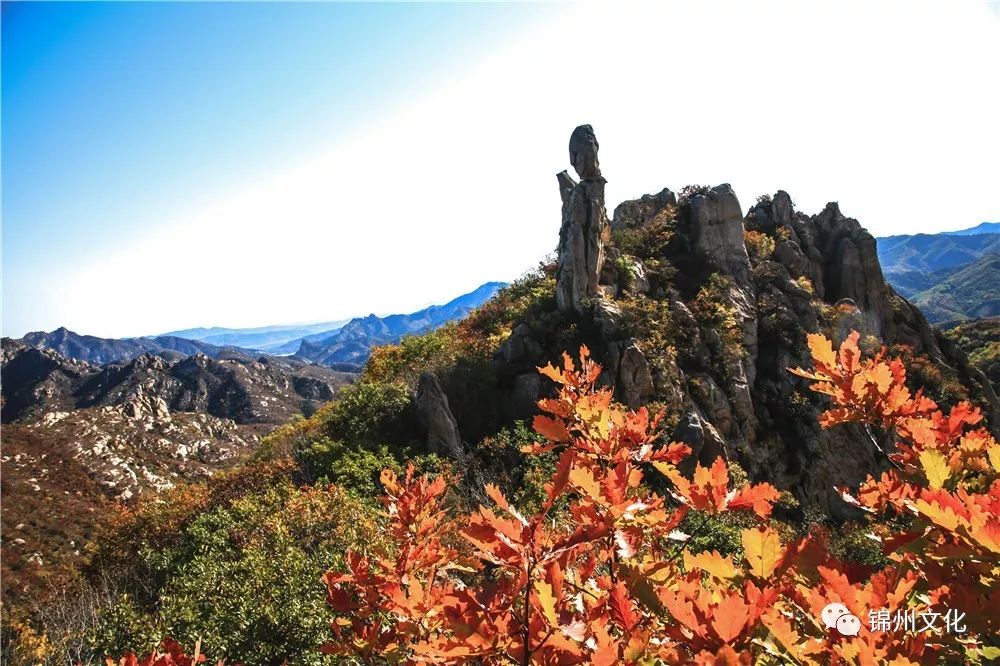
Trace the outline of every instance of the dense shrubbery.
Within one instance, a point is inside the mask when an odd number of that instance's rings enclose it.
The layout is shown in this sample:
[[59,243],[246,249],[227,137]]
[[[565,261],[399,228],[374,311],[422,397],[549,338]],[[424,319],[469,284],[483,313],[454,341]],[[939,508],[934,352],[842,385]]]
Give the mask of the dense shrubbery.
[[147,591],[123,596],[119,604],[107,610],[94,636],[94,645],[101,653],[145,652],[166,634],[190,646],[198,640],[210,654],[248,663],[277,662],[286,657],[302,662],[319,661],[313,650],[330,623],[323,593],[315,584],[324,569],[341,566],[346,547],[373,547],[380,538],[376,513],[335,486],[298,489],[286,480],[265,491],[244,496],[224,506],[200,513],[178,533],[175,543],[167,547],[140,546],[138,556],[158,585]]
[[668,249],[677,237],[677,207],[667,206],[643,225],[625,227],[611,232],[615,246],[623,253],[620,259],[619,270],[631,270],[625,257],[632,257],[641,260],[646,277],[654,291],[664,288],[673,282],[676,272],[675,267],[665,258],[669,253]]
[[733,286],[732,279],[719,273],[712,273],[699,291],[691,306],[692,311],[702,326],[718,334],[717,342],[713,340],[713,336],[707,336],[709,344],[718,346],[713,357],[722,361],[723,367],[716,368],[719,376],[726,376],[727,370],[724,365],[741,359],[745,352],[743,344],[743,334],[738,314],[729,293]]
[[200,639],[207,654],[249,664],[278,663],[286,656],[298,663],[320,663],[325,659],[315,651],[327,631],[331,617],[322,588],[316,584],[325,569],[341,566],[347,547],[374,547],[382,540],[381,519],[369,500],[363,502],[335,485],[299,486],[296,466],[286,461],[246,465],[215,476],[205,483],[183,485],[120,510],[95,545],[86,578],[60,598],[52,599],[39,617],[41,634],[23,620],[5,635],[5,658],[12,663],[96,663],[102,654],[147,653],[165,636],[172,636],[190,648]]

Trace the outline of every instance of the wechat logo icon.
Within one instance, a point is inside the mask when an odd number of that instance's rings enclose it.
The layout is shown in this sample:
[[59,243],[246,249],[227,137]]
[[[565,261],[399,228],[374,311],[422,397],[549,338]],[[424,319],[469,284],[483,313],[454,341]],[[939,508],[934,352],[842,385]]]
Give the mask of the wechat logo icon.
[[827,629],[835,629],[844,636],[856,636],[860,633],[861,621],[857,617],[850,613],[846,606],[841,603],[830,603],[822,610],[821,615],[822,620]]

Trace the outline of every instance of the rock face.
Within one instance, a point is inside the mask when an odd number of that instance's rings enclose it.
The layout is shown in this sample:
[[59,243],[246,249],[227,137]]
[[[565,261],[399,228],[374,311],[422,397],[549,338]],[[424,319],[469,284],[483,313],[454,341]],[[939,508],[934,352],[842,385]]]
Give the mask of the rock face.
[[2,421],[8,423],[18,420],[31,411],[60,410],[72,409],[74,402],[72,394],[85,377],[98,371],[97,367],[85,362],[65,358],[51,350],[33,348],[12,340],[4,339],[2,347],[2,390],[3,394]]
[[742,214],[739,202],[730,185],[724,184],[713,188],[707,192],[690,197],[684,206],[695,250],[714,260],[720,269],[735,279],[738,283],[746,281],[750,272],[750,260],[745,246]]
[[457,422],[450,409],[447,398],[436,376],[430,372],[424,372],[420,376],[414,400],[418,417],[427,434],[427,447],[430,452],[442,454],[458,460],[463,459],[463,450]]
[[563,204],[558,253],[559,265],[556,290],[557,304],[561,311],[582,314],[587,311],[586,302],[601,295],[599,281],[605,258],[604,247],[609,230],[604,198],[605,179],[601,175],[598,159],[598,142],[590,125],[581,125],[574,130],[569,143],[570,160],[581,181],[576,183],[565,170],[557,175]]
[[623,202],[616,207],[610,225],[612,230],[616,231],[633,227],[642,227],[652,222],[654,218],[668,207],[677,206],[677,197],[669,188],[665,188],[660,192],[654,195],[643,195],[640,199]]

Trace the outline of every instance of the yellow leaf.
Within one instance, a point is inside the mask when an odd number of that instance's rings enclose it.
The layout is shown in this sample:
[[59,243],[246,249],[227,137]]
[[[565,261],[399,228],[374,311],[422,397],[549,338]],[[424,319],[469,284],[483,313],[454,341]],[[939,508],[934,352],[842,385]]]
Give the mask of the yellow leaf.
[[890,369],[888,365],[884,363],[878,363],[870,372],[870,378],[875,384],[880,395],[885,395],[892,383],[893,377]]
[[783,554],[783,550],[778,533],[766,527],[759,529],[747,529],[742,532],[742,541],[744,552],[752,574],[757,577],[763,579],[769,578],[774,572]]
[[987,455],[992,466],[995,471],[1000,472],[1000,444],[993,444],[987,448]]
[[952,472],[948,466],[947,461],[941,453],[935,449],[926,449],[918,456],[931,487],[936,488],[942,488]]
[[821,334],[809,334],[807,337],[807,342],[815,361],[822,364],[828,368],[832,368],[836,367],[836,356],[833,350],[831,341]]
[[534,585],[543,614],[551,627],[559,627],[558,617],[556,609],[556,602],[551,585],[547,581],[539,580],[535,580]]
[[574,486],[581,492],[592,499],[600,501],[603,496],[601,489],[591,470],[581,467],[574,467],[570,470],[569,479],[570,483]]
[[694,555],[684,552],[684,562],[686,571],[703,571],[719,580],[735,579],[739,573],[731,557],[722,555],[716,551],[707,551]]

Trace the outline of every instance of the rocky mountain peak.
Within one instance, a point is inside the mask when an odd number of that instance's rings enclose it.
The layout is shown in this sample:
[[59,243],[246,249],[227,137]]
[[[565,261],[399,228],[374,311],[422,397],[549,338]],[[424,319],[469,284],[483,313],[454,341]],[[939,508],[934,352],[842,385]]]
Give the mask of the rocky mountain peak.
[[[634,407],[651,402],[665,405],[675,426],[671,437],[692,444],[696,457],[707,463],[720,454],[744,467],[757,480],[767,480],[831,514],[849,514],[834,486],[852,486],[888,464],[866,435],[850,427],[822,431],[816,422],[823,403],[786,369],[810,363],[805,334],[822,331],[839,342],[852,330],[860,331],[871,351],[881,341],[911,358],[935,397],[946,402],[963,393],[983,406],[994,425],[1000,423],[1000,403],[986,378],[953,346],[942,341],[917,308],[893,291],[883,277],[874,237],[832,201],[816,216],[797,211],[788,191],[762,196],[745,213],[731,185],[684,188],[678,196],[668,189],[619,204],[610,223],[604,207],[604,180],[597,165],[597,142],[589,125],[580,127],[571,140],[571,161],[582,179],[579,183],[563,171],[558,177],[563,205],[556,279],[556,308],[585,331],[584,339],[601,362],[618,399]],[[497,356],[513,379],[512,400],[524,406],[546,388],[527,380],[534,366],[562,350],[546,347],[553,339],[534,321],[516,325]]]

